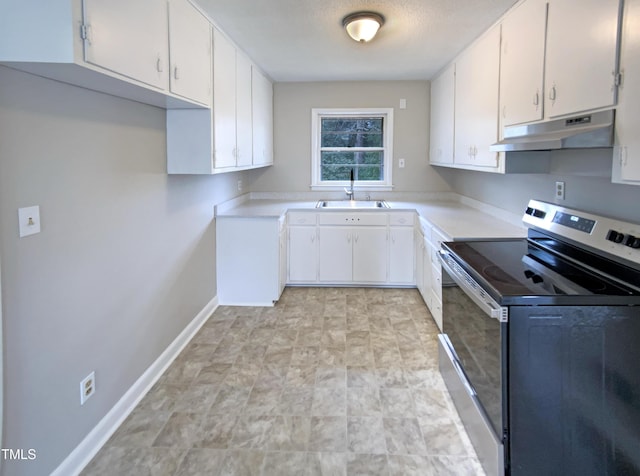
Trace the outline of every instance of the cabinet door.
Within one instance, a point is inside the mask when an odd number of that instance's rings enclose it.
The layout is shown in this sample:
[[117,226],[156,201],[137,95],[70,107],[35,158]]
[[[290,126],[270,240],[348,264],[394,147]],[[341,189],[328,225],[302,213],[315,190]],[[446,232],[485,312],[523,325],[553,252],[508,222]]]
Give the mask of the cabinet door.
[[452,164],[454,159],[453,157],[454,137],[454,100],[455,78],[455,64],[452,63],[436,78],[431,82],[431,107],[430,130],[430,150],[429,159],[431,164]]
[[545,103],[545,116],[552,117],[615,105],[616,98],[615,75],[617,71],[616,56],[619,9],[619,0],[554,0],[549,3],[547,34],[545,83],[546,94]]
[[294,283],[303,282],[315,282],[318,278],[317,232],[315,226],[290,226],[288,230],[288,240],[289,244],[288,261],[288,282]]
[[359,227],[352,229],[353,243],[353,280],[356,282],[366,282],[383,283],[387,281],[387,229],[380,227]]
[[416,230],[414,234],[415,250],[415,270],[416,286],[422,296],[424,293],[424,270],[423,266],[424,248],[424,235],[420,231]]
[[209,105],[211,104],[211,76],[212,72],[211,61],[211,27],[209,21],[201,14],[186,0],[170,0],[169,6],[170,74],[170,88],[172,93]]
[[253,135],[253,165],[268,165],[273,163],[273,87],[271,81],[267,78],[254,66],[252,69],[252,113]]
[[236,48],[223,35],[220,31],[214,28],[213,55],[213,84],[214,144],[214,168],[232,167],[236,165]]
[[411,284],[415,283],[414,278],[414,230],[410,227],[390,227],[389,256],[389,280],[392,283],[405,284]]
[[640,0],[625,0],[621,45],[621,71],[623,75],[623,79],[620,89],[619,103],[616,112],[616,139],[617,145],[614,151],[612,180],[616,182],[640,185],[640,137],[637,132],[637,128],[640,123],[640,37],[637,32],[640,31]]
[[502,125],[505,126],[541,120],[543,116],[543,98],[544,62],[547,6],[546,0],[528,0],[507,14],[502,23],[502,35],[500,65],[500,109],[502,116]]
[[250,166],[253,162],[252,127],[252,106],[251,63],[247,56],[237,50],[236,56],[236,150],[237,166]]
[[463,54],[456,64],[455,137],[454,160],[455,164],[479,167],[496,167],[498,163],[498,153],[489,151],[489,146],[497,141],[498,135],[499,54],[500,50],[500,28],[493,28]]
[[321,226],[319,229],[319,280],[322,282],[336,283],[341,282],[351,282],[353,277],[352,268],[352,247],[353,229],[346,227]]
[[280,244],[279,253],[279,296],[283,291],[287,281],[288,262],[287,237],[288,235],[286,227],[285,227],[280,224],[280,229],[279,246]]
[[166,2],[151,0],[83,0],[84,22],[87,28],[87,37],[85,41],[85,61],[98,66],[164,90],[168,89],[168,72],[169,64],[168,41],[168,18]]
[[[433,247],[429,241],[425,237],[424,244],[424,252],[422,265],[424,274],[424,288],[423,297],[426,301],[427,297],[430,301],[431,295],[430,293],[431,289],[433,280],[432,269],[432,261]],[[427,304],[429,305],[429,301]]]

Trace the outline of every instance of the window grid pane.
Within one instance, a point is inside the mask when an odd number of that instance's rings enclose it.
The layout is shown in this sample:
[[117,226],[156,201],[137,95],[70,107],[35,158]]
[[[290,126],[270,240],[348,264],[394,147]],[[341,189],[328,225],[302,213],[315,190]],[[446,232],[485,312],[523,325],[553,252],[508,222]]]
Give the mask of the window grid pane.
[[352,170],[356,181],[384,181],[384,146],[383,117],[323,117],[321,121],[321,141],[320,148],[321,160],[320,181],[350,181]]

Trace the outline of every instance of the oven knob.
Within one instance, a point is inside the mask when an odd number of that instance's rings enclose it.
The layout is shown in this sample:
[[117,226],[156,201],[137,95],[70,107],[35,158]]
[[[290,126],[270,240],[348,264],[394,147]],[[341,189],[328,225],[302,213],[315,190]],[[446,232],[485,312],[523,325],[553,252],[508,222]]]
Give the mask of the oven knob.
[[635,236],[631,235],[626,235],[624,240],[624,244],[629,247],[633,247],[634,242],[638,239]]
[[543,282],[543,278],[540,276],[536,274],[531,277],[532,281],[537,284]]
[[529,270],[525,270],[524,272],[525,276],[527,279],[531,279],[535,274],[533,271]]
[[634,237],[634,239],[632,243],[627,246],[630,246],[632,248],[636,248],[634,249],[640,248],[640,238],[636,237]]
[[617,243],[621,243],[622,242],[624,238],[624,234],[618,232],[614,230],[609,230],[606,239],[613,242]]

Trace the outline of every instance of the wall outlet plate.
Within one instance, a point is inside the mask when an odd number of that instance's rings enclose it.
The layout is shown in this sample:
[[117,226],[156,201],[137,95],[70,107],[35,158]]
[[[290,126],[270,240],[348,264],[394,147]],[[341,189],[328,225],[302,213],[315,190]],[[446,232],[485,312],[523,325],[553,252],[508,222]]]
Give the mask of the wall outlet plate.
[[82,406],[95,392],[95,372],[96,371],[92,372],[80,382],[80,402]]
[[565,198],[565,182],[561,181],[557,181],[556,183],[555,192],[555,198],[558,200],[564,200]]

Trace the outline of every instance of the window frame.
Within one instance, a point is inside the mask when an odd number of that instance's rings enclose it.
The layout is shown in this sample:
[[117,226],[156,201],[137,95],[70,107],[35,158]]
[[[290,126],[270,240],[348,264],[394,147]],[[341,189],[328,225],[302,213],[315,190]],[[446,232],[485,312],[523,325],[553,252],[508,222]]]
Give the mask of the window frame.
[[341,190],[345,187],[350,186],[350,180],[334,181],[321,181],[321,135],[322,119],[329,117],[383,117],[383,180],[354,181],[354,187],[361,191],[374,190],[392,190],[393,186],[392,180],[393,158],[393,108],[312,108],[311,159],[311,190]]

